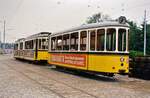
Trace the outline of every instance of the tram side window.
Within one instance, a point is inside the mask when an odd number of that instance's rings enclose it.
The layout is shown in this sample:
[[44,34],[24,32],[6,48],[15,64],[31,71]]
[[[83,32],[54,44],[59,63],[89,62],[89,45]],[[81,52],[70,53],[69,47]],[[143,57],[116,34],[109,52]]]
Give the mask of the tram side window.
[[51,49],[52,51],[56,50],[56,37],[52,37],[51,40]]
[[67,35],[63,35],[63,50],[69,50],[69,34],[65,34]]
[[87,31],[81,31],[80,36],[80,50],[85,51],[86,49],[86,45],[87,35]]
[[62,50],[62,36],[58,36],[57,39],[57,45],[56,43],[57,47],[57,50]]
[[33,49],[33,40],[29,40],[31,41],[26,41],[25,44],[25,49]]
[[70,38],[71,42],[71,46],[70,49],[71,51],[78,50],[78,32],[73,33],[71,35],[71,40]]
[[107,33],[106,44],[106,49],[109,51],[115,51],[116,43],[116,30],[114,29],[107,29]]
[[95,32],[96,34],[95,30],[91,30],[93,31],[90,31],[90,50],[95,51]]
[[126,30],[124,29],[119,29],[118,34],[118,51],[125,51],[126,49]]
[[20,50],[24,49],[23,48],[23,42],[21,42],[20,45]]
[[104,29],[100,29],[98,30],[97,31],[97,51],[103,51],[104,49],[104,42],[105,34],[105,30]]

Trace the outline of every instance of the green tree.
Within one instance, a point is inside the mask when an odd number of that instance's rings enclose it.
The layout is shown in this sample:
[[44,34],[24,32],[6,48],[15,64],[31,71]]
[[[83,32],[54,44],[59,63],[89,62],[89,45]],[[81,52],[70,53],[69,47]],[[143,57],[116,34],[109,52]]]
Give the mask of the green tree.
[[148,55],[150,55],[150,24],[147,24],[147,45],[146,50]]
[[137,24],[132,21],[128,21],[128,22],[130,28],[129,41],[129,50],[135,51],[139,51],[142,52],[143,50],[143,41],[144,43],[143,38],[144,35],[143,34],[142,28],[138,27]]
[[105,20],[110,19],[109,15],[105,14],[105,15],[100,12],[98,13],[91,15],[93,16],[88,17],[86,23],[88,24],[93,23],[97,23],[101,21],[101,20]]

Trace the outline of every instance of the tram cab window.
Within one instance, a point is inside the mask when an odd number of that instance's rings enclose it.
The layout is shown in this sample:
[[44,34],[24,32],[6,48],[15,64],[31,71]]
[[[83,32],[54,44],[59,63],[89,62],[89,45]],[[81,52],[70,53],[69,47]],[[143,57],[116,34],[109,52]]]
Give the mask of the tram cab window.
[[57,45],[56,43],[57,47],[57,50],[62,50],[62,36],[58,36],[57,39]]
[[111,29],[107,29],[107,33],[106,37],[107,35],[106,42],[106,47],[107,51],[115,51],[116,45],[116,30],[112,28]]
[[20,45],[20,50],[23,50],[23,42],[21,42]]
[[103,51],[104,49],[104,42],[105,34],[105,30],[103,29],[98,29],[97,32],[97,51]]
[[67,35],[63,35],[63,50],[69,50],[69,42],[70,44],[69,39],[69,34],[65,34]]
[[42,40],[40,39],[39,38],[38,45],[38,49],[42,49],[41,44]]
[[25,49],[28,49],[28,41],[26,41],[25,44]]
[[14,46],[14,50],[18,50],[18,44],[15,44]]
[[126,49],[126,30],[124,29],[119,29],[118,34],[118,51],[125,51]]
[[47,41],[44,37],[42,40],[42,44],[41,42],[42,46],[42,49],[47,49],[47,44],[48,46]]
[[87,35],[87,31],[81,31],[80,34],[80,49],[81,51],[85,51],[86,49],[86,45]]
[[78,50],[78,32],[73,33],[71,35],[71,40],[70,38],[71,42],[70,45],[71,43],[70,48],[71,51]]
[[95,51],[95,37],[96,33],[95,35],[96,31],[94,30],[89,31],[90,33],[90,50]]
[[56,37],[52,37],[51,40],[51,49],[52,51],[56,50]]

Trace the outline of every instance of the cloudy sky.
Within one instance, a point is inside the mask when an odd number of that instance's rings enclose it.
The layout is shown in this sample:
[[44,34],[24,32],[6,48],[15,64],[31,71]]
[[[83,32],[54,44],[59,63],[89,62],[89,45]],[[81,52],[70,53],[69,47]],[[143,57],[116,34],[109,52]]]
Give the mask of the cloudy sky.
[[0,0],[0,30],[2,35],[3,29],[3,21],[5,18],[6,22],[6,41],[8,42],[12,42],[18,38],[26,37],[32,34],[34,34],[43,31],[56,32],[62,30],[67,29],[71,27],[78,26],[86,22],[87,17],[90,16],[95,13],[101,12],[105,14],[107,14],[112,18],[117,18],[121,15],[125,15],[128,19],[132,20],[139,24],[141,24],[143,20],[144,12],[145,8],[147,11],[147,15],[149,22],[150,20],[150,0]]

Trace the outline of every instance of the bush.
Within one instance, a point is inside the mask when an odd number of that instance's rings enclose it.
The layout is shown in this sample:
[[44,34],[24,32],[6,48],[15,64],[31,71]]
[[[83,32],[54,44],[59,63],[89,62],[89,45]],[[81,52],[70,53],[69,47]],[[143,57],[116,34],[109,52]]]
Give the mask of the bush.
[[144,56],[143,53],[144,52],[139,51],[135,51],[131,50],[129,54],[129,57],[132,58],[139,56]]

